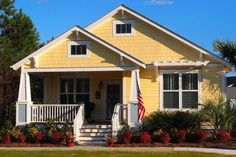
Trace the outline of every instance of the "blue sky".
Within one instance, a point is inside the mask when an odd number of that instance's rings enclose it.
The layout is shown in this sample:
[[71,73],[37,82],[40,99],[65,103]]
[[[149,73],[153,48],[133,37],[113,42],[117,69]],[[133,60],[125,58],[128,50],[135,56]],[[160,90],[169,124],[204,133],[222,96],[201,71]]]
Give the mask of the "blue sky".
[[84,27],[101,17],[121,4],[125,4],[127,6],[149,18],[155,21],[201,46],[212,52],[212,42],[217,39],[228,39],[235,40],[236,36],[236,19],[235,21],[236,14],[235,10],[236,0],[162,0],[16,0],[16,8],[21,9],[31,18],[37,29],[40,34],[40,38],[41,42],[45,42],[53,37],[56,37],[75,25],[79,25]]

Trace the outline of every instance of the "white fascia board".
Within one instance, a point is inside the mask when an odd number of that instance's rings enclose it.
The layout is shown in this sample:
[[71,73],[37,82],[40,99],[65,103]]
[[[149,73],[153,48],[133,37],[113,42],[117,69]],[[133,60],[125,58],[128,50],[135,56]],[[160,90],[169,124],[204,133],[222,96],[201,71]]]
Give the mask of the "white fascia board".
[[31,60],[30,59],[30,58],[35,57],[42,53],[42,52],[46,52],[45,51],[50,49],[61,43],[62,41],[72,33],[72,31],[76,29],[76,26],[72,28],[71,29],[55,39],[39,49],[26,57],[20,61],[11,66],[11,68],[15,69],[13,70],[18,70],[21,66]]
[[28,73],[35,72],[101,72],[118,71],[132,71],[137,69],[137,67],[103,67],[99,68],[95,67],[90,67],[86,68],[35,68],[25,69],[24,68],[25,72],[30,72]]
[[208,61],[203,62],[197,61],[198,62],[193,62],[189,61],[191,62],[154,62],[153,65],[157,67],[164,66],[208,66],[206,65],[210,62]]
[[160,30],[178,40],[182,42],[196,50],[200,53],[202,53],[212,58],[218,62],[226,66],[228,66],[232,67],[232,65],[221,58],[203,49],[196,45],[173,32],[162,26],[161,26],[145,17],[140,15],[137,13],[123,6],[120,6],[118,7],[109,13],[85,28],[87,30],[91,32],[103,23],[107,21],[110,18],[116,14],[119,10],[123,10],[132,15],[143,21]]

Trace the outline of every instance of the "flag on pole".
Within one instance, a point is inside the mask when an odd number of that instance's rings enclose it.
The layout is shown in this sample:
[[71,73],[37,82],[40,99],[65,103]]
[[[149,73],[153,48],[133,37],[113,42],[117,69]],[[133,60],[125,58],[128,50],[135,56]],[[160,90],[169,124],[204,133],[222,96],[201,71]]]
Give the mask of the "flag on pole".
[[137,84],[137,91],[138,105],[138,118],[141,122],[143,120],[145,113],[145,109],[143,100],[142,95],[141,93],[139,84],[138,79],[137,73],[136,72],[137,80],[136,78]]

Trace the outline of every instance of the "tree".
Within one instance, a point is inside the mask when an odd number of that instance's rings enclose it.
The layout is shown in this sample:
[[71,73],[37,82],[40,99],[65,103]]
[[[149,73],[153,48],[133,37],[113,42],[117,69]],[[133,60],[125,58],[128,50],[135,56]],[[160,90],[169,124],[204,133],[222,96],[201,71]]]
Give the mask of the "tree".
[[17,11],[14,6],[14,0],[1,0],[0,3],[0,63],[0,67],[1,65],[0,72],[0,126],[7,120],[15,120],[14,102],[16,101],[19,81],[19,73],[14,71],[10,69],[10,65],[11,65],[23,58],[34,51],[39,47],[39,36],[30,18],[21,11],[23,10]]
[[231,41],[227,40],[226,41],[220,40],[216,40],[213,44],[213,46],[214,50],[220,52],[225,60],[232,64],[232,65],[236,66],[236,43],[235,41]]

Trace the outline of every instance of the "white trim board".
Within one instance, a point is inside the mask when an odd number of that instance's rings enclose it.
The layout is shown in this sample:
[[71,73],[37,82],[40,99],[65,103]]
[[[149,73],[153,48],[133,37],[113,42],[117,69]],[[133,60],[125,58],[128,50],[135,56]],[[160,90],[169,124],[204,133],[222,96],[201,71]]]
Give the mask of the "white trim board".
[[91,24],[85,28],[87,30],[91,32],[92,31],[102,24],[108,20],[117,13],[121,10],[126,12],[132,15],[142,21],[156,28],[169,35],[187,45],[198,51],[198,52],[206,55],[212,58],[218,62],[226,66],[230,66],[231,67],[232,65],[221,58],[217,56],[202,48],[194,43],[179,35],[175,33],[161,25],[149,19],[129,8],[124,5],[120,5],[120,6],[116,8],[101,18]]
[[36,68],[24,69],[25,72],[98,72],[115,71],[131,71],[137,69],[136,67],[110,67],[98,68],[100,67],[96,68],[95,67],[93,68]]
[[54,47],[66,39],[66,37],[67,37],[74,32],[78,31],[79,32],[91,39],[95,41],[108,48],[114,52],[122,56],[136,64],[144,68],[146,68],[146,65],[141,61],[123,51],[116,47],[110,44],[94,35],[89,32],[78,26],[75,26],[69,30],[46,45],[29,55],[20,61],[11,66],[14,70],[17,70],[22,66],[29,61],[30,61],[30,58],[35,57]]

